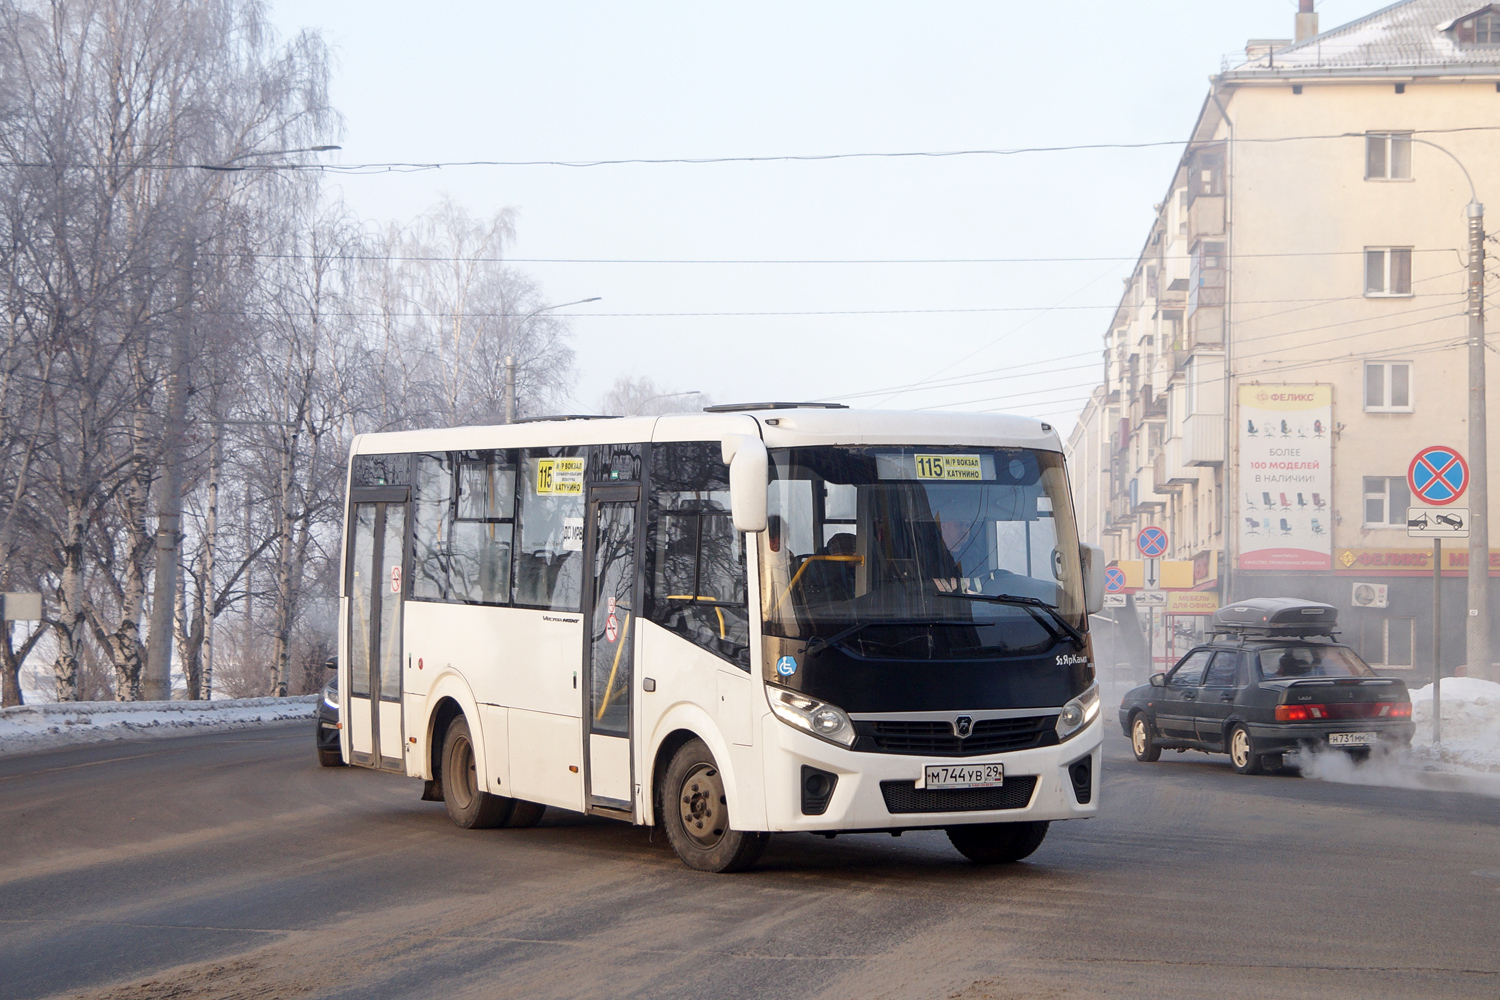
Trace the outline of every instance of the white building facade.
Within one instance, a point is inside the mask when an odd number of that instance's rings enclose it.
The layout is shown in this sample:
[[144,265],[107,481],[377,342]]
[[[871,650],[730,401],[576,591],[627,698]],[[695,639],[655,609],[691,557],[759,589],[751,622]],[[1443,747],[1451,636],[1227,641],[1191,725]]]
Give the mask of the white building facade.
[[[1500,207],[1500,8],[1464,0],[1408,0],[1321,34],[1308,3],[1297,21],[1299,40],[1250,42],[1244,63],[1217,74],[1105,339],[1104,376],[1069,438],[1081,530],[1123,564],[1136,559],[1135,536],[1148,523],[1168,530],[1172,560],[1192,563],[1191,580],[1176,581],[1227,600],[1256,596],[1300,596],[1340,606],[1346,639],[1381,668],[1431,672],[1432,546],[1406,535],[1407,472],[1414,455],[1428,445],[1467,450],[1467,208],[1474,194]],[[1465,663],[1466,543],[1450,542],[1444,555],[1443,666],[1450,672]],[[1500,573],[1500,551],[1491,551],[1491,576]],[[1500,405],[1500,392],[1490,380],[1489,406]]]

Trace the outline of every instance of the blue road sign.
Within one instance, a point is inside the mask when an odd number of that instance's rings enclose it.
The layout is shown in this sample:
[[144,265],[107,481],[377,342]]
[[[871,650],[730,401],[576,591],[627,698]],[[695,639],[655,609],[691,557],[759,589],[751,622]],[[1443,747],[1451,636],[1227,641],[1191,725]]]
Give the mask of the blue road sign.
[[1105,582],[1105,593],[1119,593],[1124,591],[1126,587],[1126,580],[1124,572],[1119,567],[1110,567],[1106,569]]
[[1156,526],[1148,526],[1139,533],[1137,540],[1138,550],[1147,558],[1159,558],[1165,554],[1168,548],[1168,536],[1164,530]]
[[1467,488],[1470,473],[1466,461],[1456,449],[1445,446],[1434,446],[1423,449],[1413,459],[1408,472],[1408,483],[1414,496],[1426,503],[1439,506],[1450,504],[1459,499]]

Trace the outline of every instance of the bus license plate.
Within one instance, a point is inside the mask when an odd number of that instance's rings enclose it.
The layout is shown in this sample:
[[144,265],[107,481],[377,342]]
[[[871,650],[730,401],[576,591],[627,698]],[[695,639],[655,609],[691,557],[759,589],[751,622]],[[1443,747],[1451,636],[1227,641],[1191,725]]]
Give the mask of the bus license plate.
[[1004,781],[1004,763],[975,763],[928,765],[924,767],[924,781],[922,787],[954,789],[1000,787]]
[[1377,734],[1373,732],[1355,732],[1353,733],[1334,733],[1329,735],[1328,740],[1331,746],[1366,746],[1375,744],[1377,740]]

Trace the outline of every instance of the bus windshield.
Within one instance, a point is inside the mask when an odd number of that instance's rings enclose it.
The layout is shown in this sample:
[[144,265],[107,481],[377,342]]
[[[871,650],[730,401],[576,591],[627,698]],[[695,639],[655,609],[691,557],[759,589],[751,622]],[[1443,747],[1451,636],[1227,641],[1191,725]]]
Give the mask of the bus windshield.
[[1079,547],[1061,454],[1030,449],[893,447],[802,447],[771,452],[768,530],[760,535],[761,600],[765,632],[785,638],[837,641],[864,657],[950,659],[1039,652],[1085,628]]

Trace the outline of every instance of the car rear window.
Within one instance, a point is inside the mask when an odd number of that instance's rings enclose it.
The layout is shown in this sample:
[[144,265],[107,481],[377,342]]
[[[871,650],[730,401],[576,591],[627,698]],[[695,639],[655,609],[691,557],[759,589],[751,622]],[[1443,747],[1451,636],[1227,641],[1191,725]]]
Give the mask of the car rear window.
[[1259,664],[1263,677],[1268,680],[1307,677],[1375,676],[1374,671],[1349,648],[1335,646],[1287,646],[1266,648],[1258,651]]

